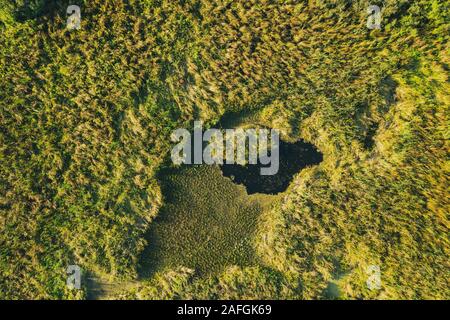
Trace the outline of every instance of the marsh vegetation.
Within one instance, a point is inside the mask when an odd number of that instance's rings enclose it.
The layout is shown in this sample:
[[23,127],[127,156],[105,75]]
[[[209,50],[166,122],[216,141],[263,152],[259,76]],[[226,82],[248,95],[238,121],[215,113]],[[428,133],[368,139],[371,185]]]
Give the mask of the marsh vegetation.
[[[344,299],[448,299],[449,221],[449,65],[450,21],[447,0],[222,0],[78,0],[82,18],[80,30],[68,31],[66,10],[71,0],[0,0],[0,299],[85,299],[89,287],[71,291],[66,285],[66,266],[78,265],[106,283],[134,283],[111,295],[131,299],[319,299],[329,297]],[[199,119],[212,128],[226,115],[231,115],[228,129],[242,124],[231,114],[248,115],[243,123],[280,129],[289,144],[304,138],[324,155],[322,163],[295,171],[288,189],[278,196],[246,193],[245,187],[223,176],[219,167],[185,167],[161,175],[171,149],[170,134]],[[369,4],[382,6],[382,30],[367,29],[367,8]],[[367,289],[367,266],[378,265],[382,273],[382,289]],[[277,182],[280,191],[286,185]]]
[[267,210],[277,198],[272,196],[260,195],[251,196],[247,194],[244,187],[235,185],[228,179],[223,177],[218,166],[201,165],[197,166],[183,165],[179,167],[163,169],[158,175],[161,182],[163,198],[163,206],[146,234],[147,245],[140,258],[140,277],[147,278],[158,271],[183,266],[196,270],[197,274],[206,275],[219,272],[229,265],[251,266],[257,263],[253,245],[258,219],[263,210]]

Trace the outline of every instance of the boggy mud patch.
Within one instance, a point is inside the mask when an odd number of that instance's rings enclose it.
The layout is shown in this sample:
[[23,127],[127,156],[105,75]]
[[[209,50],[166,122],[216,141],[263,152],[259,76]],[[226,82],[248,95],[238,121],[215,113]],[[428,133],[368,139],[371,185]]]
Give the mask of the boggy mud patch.
[[245,166],[234,164],[225,164],[220,166],[224,176],[230,178],[235,184],[241,184],[245,186],[248,194],[262,193],[263,194],[277,194],[285,191],[296,174],[306,167],[316,165],[323,161],[323,156],[314,145],[301,140],[294,143],[289,143],[280,139],[279,156],[279,169],[277,173],[273,175],[269,175],[265,176],[260,174],[260,169],[265,166],[259,163],[254,165],[249,164]]

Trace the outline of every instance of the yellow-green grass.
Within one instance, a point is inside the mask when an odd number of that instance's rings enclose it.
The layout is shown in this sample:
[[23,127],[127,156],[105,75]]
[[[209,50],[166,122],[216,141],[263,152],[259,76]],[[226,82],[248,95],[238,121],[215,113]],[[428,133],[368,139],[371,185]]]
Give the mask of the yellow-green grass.
[[234,184],[230,179],[223,177],[218,166],[185,166],[163,170],[160,174],[160,178],[164,197],[164,204],[146,236],[148,244],[141,256],[140,262],[140,275],[145,278],[151,276],[154,272],[181,266],[192,268],[200,275],[205,275],[217,272],[230,265],[247,266],[257,264],[252,244],[259,216],[266,209],[275,201],[278,197],[258,194],[249,196],[243,186]]

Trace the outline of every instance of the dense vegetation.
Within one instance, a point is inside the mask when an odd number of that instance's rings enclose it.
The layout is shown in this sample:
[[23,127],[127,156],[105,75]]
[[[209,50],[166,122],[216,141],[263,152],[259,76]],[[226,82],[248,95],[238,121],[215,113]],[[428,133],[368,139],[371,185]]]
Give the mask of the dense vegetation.
[[250,266],[255,263],[254,252],[252,248],[252,242],[257,224],[257,220],[262,211],[268,207],[275,197],[260,195],[248,196],[243,186],[236,185],[221,175],[219,167],[203,165],[204,166],[184,166],[179,169],[168,169],[160,173],[164,204],[151,226],[147,235],[149,245],[143,253],[140,260],[141,264],[140,273],[142,277],[147,277],[156,271],[183,266],[194,270],[199,274],[211,273],[219,271],[228,264]]
[[[449,4],[447,0],[400,0],[370,1],[383,7],[383,30],[370,30],[366,27],[368,0],[172,0],[103,0],[77,1],[82,10],[81,30],[68,31],[65,24],[68,1],[20,0],[0,0],[0,299],[58,298],[77,299],[86,297],[86,290],[72,291],[66,287],[66,265],[78,264],[97,277],[115,282],[137,279],[139,258],[146,245],[145,234],[164,201],[157,175],[170,151],[170,134],[175,128],[188,127],[195,118],[214,126],[226,112],[251,113],[253,121],[282,130],[284,139],[291,141],[303,139],[316,145],[325,156],[321,165],[301,171],[281,198],[258,218],[254,239],[252,266],[221,265],[220,272],[197,272],[187,265],[171,266],[114,296],[124,298],[367,298],[449,298],[449,120]],[[366,285],[366,266],[375,264],[382,268],[382,290],[369,290]]]

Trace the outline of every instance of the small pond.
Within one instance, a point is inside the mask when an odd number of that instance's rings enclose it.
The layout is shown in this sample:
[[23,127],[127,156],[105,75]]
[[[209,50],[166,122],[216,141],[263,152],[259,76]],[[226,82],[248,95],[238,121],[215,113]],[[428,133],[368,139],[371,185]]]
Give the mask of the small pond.
[[306,167],[316,165],[323,161],[323,155],[319,152],[315,146],[302,140],[298,141],[294,143],[290,143],[280,140],[279,157],[279,170],[277,174],[264,176],[260,174],[261,164],[249,165],[244,166],[236,164],[226,164],[221,166],[222,174],[230,179],[235,183],[244,185],[246,187],[248,194],[262,193],[265,194],[277,194],[285,191],[296,174]]

